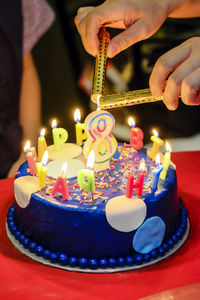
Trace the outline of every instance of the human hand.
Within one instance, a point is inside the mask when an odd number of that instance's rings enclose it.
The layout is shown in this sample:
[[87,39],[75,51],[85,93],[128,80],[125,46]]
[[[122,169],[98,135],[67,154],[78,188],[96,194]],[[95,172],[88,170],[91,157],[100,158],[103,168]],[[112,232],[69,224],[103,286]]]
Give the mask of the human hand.
[[21,153],[17,161],[15,161],[13,165],[11,167],[7,175],[7,178],[14,177],[16,174],[18,170],[22,163],[24,163],[26,159],[25,156],[24,151],[22,152]]
[[[175,110],[178,106],[178,100],[180,95],[183,102],[188,105],[199,105],[200,103],[200,37],[194,37],[189,39],[177,47],[174,48],[163,55],[159,58],[154,67],[152,73],[150,77],[150,87],[151,91],[154,96],[160,96],[163,92],[163,100],[168,109]],[[165,90],[163,89],[166,84]]]
[[[133,44],[149,37],[157,31],[177,4],[176,0],[122,0],[108,0],[98,7],[83,7],[79,9],[76,17],[75,18],[75,23],[81,36],[84,47],[89,53],[95,56],[99,47],[99,42],[98,35],[99,29],[102,25],[106,25],[108,27],[120,28],[125,29],[124,31],[114,37],[111,41],[108,48],[108,57],[112,57]],[[179,0],[180,2],[185,0]]]

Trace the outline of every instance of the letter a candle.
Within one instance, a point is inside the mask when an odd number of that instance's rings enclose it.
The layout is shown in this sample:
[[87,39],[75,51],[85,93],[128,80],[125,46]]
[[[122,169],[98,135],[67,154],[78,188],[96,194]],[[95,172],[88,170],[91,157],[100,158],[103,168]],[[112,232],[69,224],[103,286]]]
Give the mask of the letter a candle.
[[93,166],[94,165],[95,155],[94,151],[92,150],[89,155],[88,157],[86,169],[83,169],[79,171],[78,176],[78,182],[81,188],[82,188],[85,190],[90,192],[91,194],[92,202],[94,205],[94,199],[93,194],[95,190],[95,182]]
[[68,163],[64,162],[61,169],[61,173],[58,177],[52,191],[52,194],[55,195],[57,193],[61,193],[63,198],[63,200],[69,200],[69,193],[68,189],[67,182],[65,174],[67,170],[67,164]]

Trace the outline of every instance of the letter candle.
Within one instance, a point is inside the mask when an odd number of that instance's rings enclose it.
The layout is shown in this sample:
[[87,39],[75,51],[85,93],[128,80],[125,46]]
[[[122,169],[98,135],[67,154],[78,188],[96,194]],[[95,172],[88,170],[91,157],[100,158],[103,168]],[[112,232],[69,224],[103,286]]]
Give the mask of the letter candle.
[[163,165],[163,169],[160,175],[160,178],[163,180],[167,179],[166,178],[168,168],[170,163],[171,155],[171,151],[172,151],[170,146],[168,142],[166,142],[166,150],[162,164]]
[[57,128],[57,124],[56,120],[53,120],[52,124],[52,128],[53,140],[55,147],[55,148],[58,152],[60,150],[62,145],[67,141],[68,137],[68,132],[63,128]]
[[82,145],[83,141],[87,139],[88,136],[87,135],[84,128],[84,124],[82,123],[80,123],[81,116],[80,115],[80,110],[78,109],[76,109],[74,115],[74,121],[76,122],[75,126],[76,132],[76,143],[80,146]]
[[93,167],[95,158],[95,154],[93,150],[92,149],[88,157],[86,169],[83,169],[79,171],[78,176],[78,182],[81,188],[82,188],[85,190],[90,192],[91,194],[92,202],[94,205],[94,198],[93,194],[95,190],[95,183],[94,172]]
[[35,147],[30,147],[30,141],[27,141],[24,148],[24,152],[26,153],[26,160],[27,158],[28,165],[30,172],[31,175],[36,175],[37,171],[36,168],[37,156],[36,152]]
[[155,192],[157,188],[158,182],[160,175],[161,171],[163,170],[163,166],[160,163],[160,156],[158,153],[156,156],[156,166],[152,172],[152,176],[151,189],[154,193]]
[[163,140],[159,138],[159,134],[158,133],[154,128],[153,133],[155,135],[151,136],[151,140],[153,143],[152,149],[147,150],[147,154],[154,162],[156,157],[156,156],[159,151],[160,146],[162,146],[164,142]]
[[143,188],[145,172],[145,164],[143,160],[140,164],[140,171],[139,171],[137,176],[137,180],[138,181],[134,182],[134,176],[132,175],[128,175],[127,179],[126,196],[128,198],[132,198],[133,194],[133,189],[136,188],[136,195],[141,196],[143,192]]
[[143,131],[139,128],[134,126],[136,126],[134,119],[131,116],[128,120],[128,123],[131,128],[130,141],[130,146],[137,150],[141,149],[143,146],[143,141],[142,141],[144,136],[143,133]]
[[55,195],[57,193],[61,193],[63,198],[63,200],[69,200],[69,193],[68,189],[67,182],[65,174],[67,170],[67,164],[68,163],[64,162],[61,169],[61,173],[58,177],[52,191],[52,194]]
[[40,133],[40,137],[38,139],[38,161],[41,161],[44,153],[47,149],[47,145],[45,137],[45,129],[43,128]]
[[44,153],[43,157],[42,158],[41,162],[37,162],[36,164],[37,172],[39,178],[39,182],[40,188],[44,188],[46,185],[46,179],[47,169],[46,165],[48,160],[48,153],[47,149]]

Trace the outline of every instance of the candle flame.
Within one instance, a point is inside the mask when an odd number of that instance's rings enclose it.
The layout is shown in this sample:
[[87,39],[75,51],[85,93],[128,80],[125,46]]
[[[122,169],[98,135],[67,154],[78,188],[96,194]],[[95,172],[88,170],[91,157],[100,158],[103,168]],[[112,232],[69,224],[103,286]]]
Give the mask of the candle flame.
[[89,154],[87,162],[87,166],[85,166],[89,169],[93,169],[95,159],[95,155],[94,150],[91,150],[91,152]]
[[77,124],[78,121],[79,123],[81,119],[80,110],[79,109],[76,109],[74,113],[74,120]]
[[143,171],[145,170],[145,162],[143,160],[140,164],[140,170]]
[[154,128],[153,131],[154,136],[160,137],[159,136],[159,134],[158,133]]
[[41,162],[42,167],[43,166],[46,166],[48,159],[48,151],[46,150],[43,155]]
[[45,135],[45,128],[43,128],[40,133],[40,136],[44,137]]
[[67,169],[67,162],[64,162],[61,169],[61,174],[64,175],[66,173]]
[[24,148],[24,152],[28,152],[30,149],[30,142],[29,139],[26,143]]
[[155,161],[157,166],[158,165],[160,164],[160,157],[159,153],[157,153]]
[[53,129],[57,127],[57,121],[54,119],[52,122],[52,127]]
[[168,152],[172,152],[172,149],[169,143],[166,141],[165,145],[167,153]]
[[131,117],[129,117],[128,122],[129,126],[132,128],[134,125],[134,128],[136,124],[133,118]]

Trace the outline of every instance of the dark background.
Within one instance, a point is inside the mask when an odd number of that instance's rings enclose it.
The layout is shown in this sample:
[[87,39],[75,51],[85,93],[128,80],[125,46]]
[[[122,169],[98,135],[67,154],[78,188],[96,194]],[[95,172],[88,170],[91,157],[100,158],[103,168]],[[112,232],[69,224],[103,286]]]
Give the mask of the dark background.
[[[49,2],[56,12],[56,20],[48,32],[41,39],[34,49],[33,54],[40,79],[42,88],[42,97],[43,125],[48,128],[47,137],[48,143],[51,143],[51,124],[52,118],[56,117],[59,121],[59,126],[67,129],[69,134],[68,142],[75,142],[75,136],[73,115],[75,108],[79,107],[81,110],[83,122],[87,114],[95,107],[91,107],[89,96],[78,86],[78,80],[84,68],[88,62],[94,66],[95,59],[86,53],[82,45],[80,37],[75,27],[73,20],[79,7],[91,5],[95,6],[104,1],[51,0]],[[145,41],[140,42],[118,55],[112,61],[120,72],[129,61],[132,65],[133,70],[128,87],[129,90],[144,88],[148,87],[148,81],[152,68],[159,56],[189,38],[200,34],[200,29],[199,24],[200,18],[192,19],[168,19],[156,35]],[[200,131],[200,106],[196,107],[186,106],[180,102],[178,109],[174,111],[167,110],[162,102],[158,102],[153,104],[146,104],[112,110],[109,111],[115,116],[117,124],[126,125],[128,116],[133,115],[137,121],[137,126],[141,128],[144,132],[145,138],[144,142],[148,142],[151,134],[152,127],[158,128],[163,139],[177,137],[190,136]],[[112,84],[107,79],[107,88],[106,93],[112,91]],[[110,31],[111,36],[117,33],[117,30]]]

